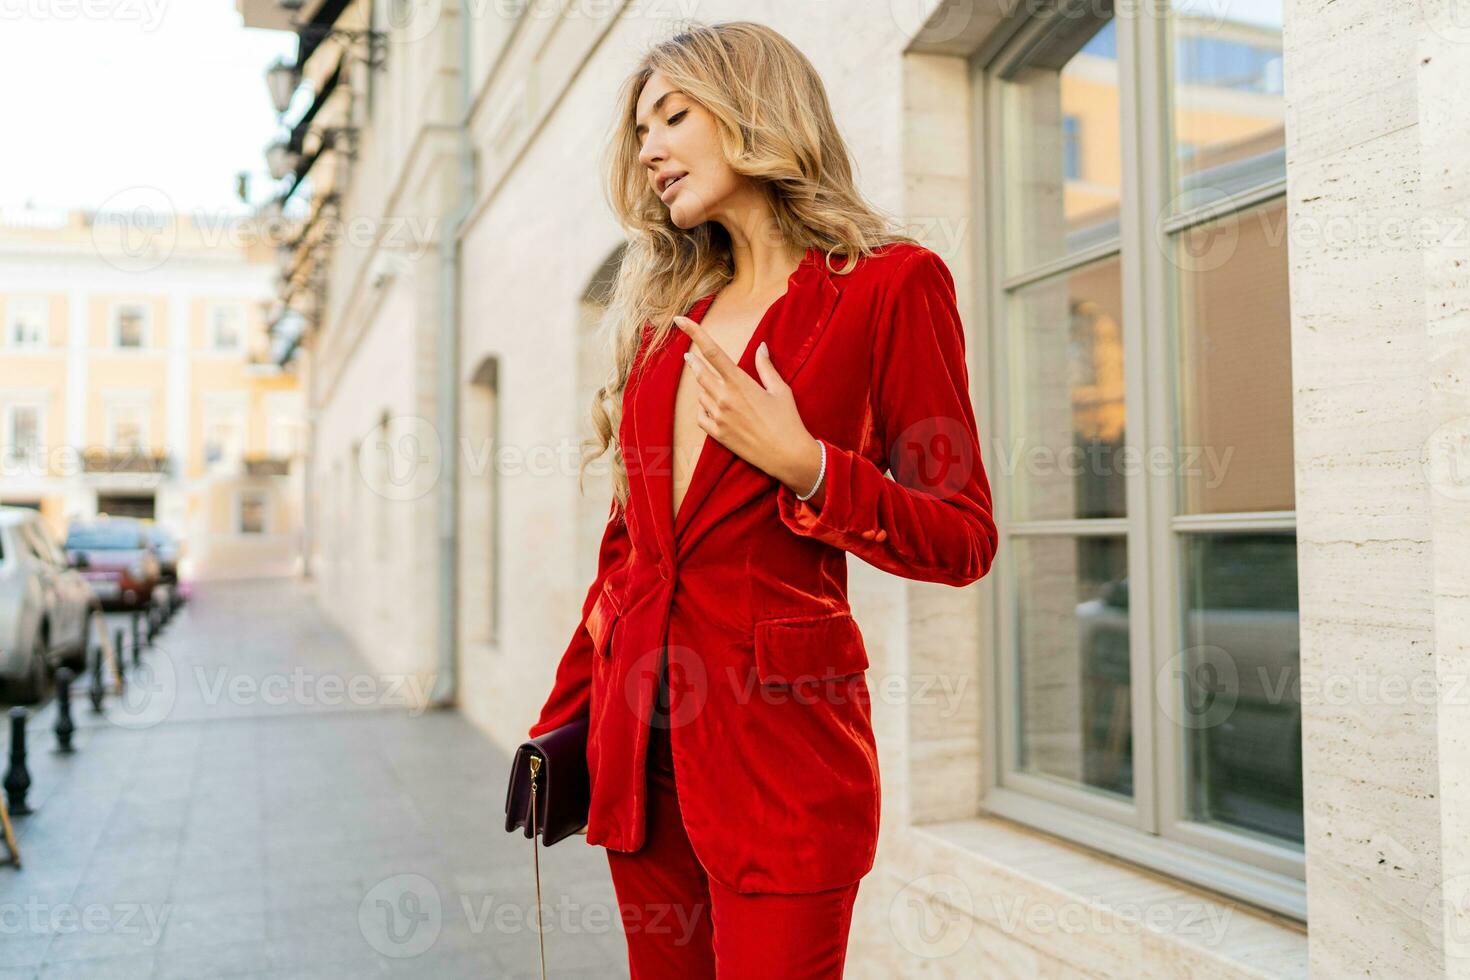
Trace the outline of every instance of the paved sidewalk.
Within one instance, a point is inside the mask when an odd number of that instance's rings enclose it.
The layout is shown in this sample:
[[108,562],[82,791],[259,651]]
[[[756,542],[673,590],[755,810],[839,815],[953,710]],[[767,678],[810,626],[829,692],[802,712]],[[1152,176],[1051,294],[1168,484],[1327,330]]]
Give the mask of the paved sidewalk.
[[[73,698],[76,754],[55,753],[54,704],[34,716],[29,727],[32,815],[16,820],[25,867],[0,867],[0,978],[406,977],[539,977],[530,841],[502,831],[508,757],[452,710],[413,715],[392,678],[376,678],[312,605],[308,587],[291,581],[255,581],[204,586],[166,628],[121,702],[109,697],[104,716],[94,716],[81,681]],[[626,950],[603,850],[572,839],[540,853],[549,973],[558,977],[627,976]]]

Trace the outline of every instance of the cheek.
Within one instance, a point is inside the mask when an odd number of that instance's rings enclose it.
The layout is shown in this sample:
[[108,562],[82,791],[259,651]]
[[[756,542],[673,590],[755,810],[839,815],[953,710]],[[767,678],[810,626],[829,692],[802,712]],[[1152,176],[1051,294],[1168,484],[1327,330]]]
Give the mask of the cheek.
[[737,175],[721,155],[690,165],[696,179],[689,189],[692,193],[684,196],[690,199],[697,199],[703,207],[707,208],[716,205],[734,193],[738,185]]

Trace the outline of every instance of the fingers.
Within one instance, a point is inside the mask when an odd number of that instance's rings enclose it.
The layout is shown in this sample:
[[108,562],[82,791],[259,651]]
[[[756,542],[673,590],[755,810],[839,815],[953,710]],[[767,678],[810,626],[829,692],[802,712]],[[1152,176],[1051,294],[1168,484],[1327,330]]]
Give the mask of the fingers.
[[785,389],[785,382],[775,367],[766,344],[763,340],[757,349],[755,361],[756,370],[767,391],[775,393]]
[[738,372],[738,366],[702,326],[690,318],[683,316],[676,316],[673,321],[690,336],[693,347],[704,359],[706,365],[716,374],[722,377],[728,377],[732,371]]

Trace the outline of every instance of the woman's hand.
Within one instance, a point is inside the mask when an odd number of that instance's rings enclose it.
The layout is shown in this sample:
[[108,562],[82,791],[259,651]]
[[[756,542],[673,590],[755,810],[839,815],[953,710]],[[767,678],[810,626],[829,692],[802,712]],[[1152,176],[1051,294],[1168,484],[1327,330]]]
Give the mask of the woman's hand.
[[[702,326],[686,316],[676,316],[673,321],[692,338],[691,350],[685,355],[700,386],[698,422],[703,430],[741,458],[789,486],[800,495],[810,490],[820,468],[821,447],[802,422],[791,390],[774,367],[764,340],[756,350],[755,366],[763,384],[756,382],[732,360]],[[819,508],[825,491],[821,487],[810,502]]]

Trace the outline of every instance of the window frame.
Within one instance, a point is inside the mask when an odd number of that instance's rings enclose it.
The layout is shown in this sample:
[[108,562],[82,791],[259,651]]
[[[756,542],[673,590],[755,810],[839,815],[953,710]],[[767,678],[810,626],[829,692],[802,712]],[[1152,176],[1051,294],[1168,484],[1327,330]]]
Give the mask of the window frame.
[[[8,465],[17,465],[45,458],[47,451],[47,399],[40,395],[29,396],[19,393],[0,404],[0,424],[4,425],[0,433],[0,444],[3,444],[4,460]],[[18,450],[14,440],[15,418],[18,411],[27,409],[34,411],[36,418],[36,445],[34,453],[22,455]]]
[[[985,666],[994,690],[986,725],[985,810],[1302,921],[1306,919],[1304,850],[1185,819],[1182,764],[1187,734],[1170,721],[1154,694],[1156,679],[1182,644],[1182,536],[1188,532],[1296,528],[1295,512],[1178,516],[1174,473],[1135,466],[1126,478],[1127,511],[1125,517],[1015,521],[1012,477],[997,482],[995,505],[1003,536],[1011,541],[1037,536],[1121,535],[1126,540],[1130,598],[1129,618],[1134,796],[1130,803],[1015,769],[1019,690],[1015,669],[1017,600],[1016,550],[1003,541],[995,579],[992,650]],[[1126,432],[1129,452],[1156,445],[1176,448],[1179,413],[1176,274],[1160,245],[1197,224],[1285,198],[1286,177],[1176,214],[1171,200],[1172,44],[1168,15],[1146,6],[1115,15],[1119,93],[1121,168],[1118,236],[1075,252],[1012,271],[1004,167],[1004,76],[1047,34],[1049,20],[1026,7],[994,55],[972,65],[973,103],[980,111],[975,138],[975,226],[986,229],[977,250],[985,323],[981,338],[990,356],[989,399],[998,444],[1012,447],[1011,306],[1019,290],[1116,258],[1120,262]],[[1053,16],[1077,16],[1074,5],[1061,4]],[[1166,215],[1156,228],[1150,215]]]
[[[148,351],[153,348],[153,309],[150,302],[138,300],[124,300],[114,302],[110,305],[108,317],[110,347],[116,351]],[[135,346],[121,344],[121,312],[128,307],[136,308],[142,311],[142,334],[140,344]]]
[[[267,537],[274,533],[272,513],[273,495],[268,487],[243,487],[235,493],[234,505],[235,533],[239,536],[258,538]],[[244,526],[244,505],[247,497],[262,497],[260,531],[247,531]]]
[[[133,452],[147,454],[153,451],[152,428],[152,399],[144,392],[123,394],[104,394],[103,431],[104,448],[110,453]],[[135,449],[119,448],[116,437],[119,414],[129,411],[137,411],[139,420],[139,446]]]
[[[244,304],[238,302],[220,301],[207,304],[206,311],[207,350],[219,353],[240,353],[246,349],[246,335],[247,311]],[[216,318],[219,313],[227,310],[233,312],[237,319],[235,344],[224,345],[219,342]]]
[[[10,350],[19,351],[45,350],[51,347],[49,337],[51,326],[51,302],[49,297],[44,295],[12,295],[6,299],[4,314],[4,347]],[[22,311],[40,312],[40,322],[37,335],[33,341],[25,342],[18,341],[15,334],[18,321],[17,314]]]

